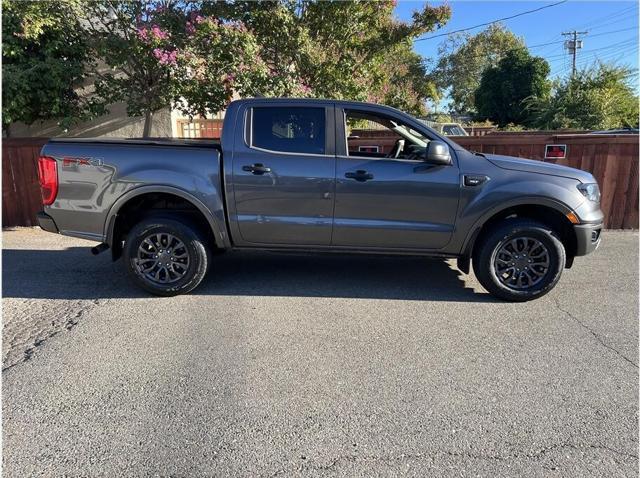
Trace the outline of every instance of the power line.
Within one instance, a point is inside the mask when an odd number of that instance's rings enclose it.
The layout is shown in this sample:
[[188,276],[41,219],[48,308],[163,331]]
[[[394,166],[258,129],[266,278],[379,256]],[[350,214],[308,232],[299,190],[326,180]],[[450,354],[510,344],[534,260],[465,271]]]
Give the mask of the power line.
[[424,38],[417,39],[414,41],[419,41],[428,40],[456,33],[472,30],[483,26],[487,26],[501,21],[508,20],[521,16],[539,11],[545,9],[558,5],[562,4],[567,2],[569,0],[561,0],[561,1],[534,9],[522,12],[509,16],[497,19],[492,21],[461,29],[439,34]]
[[[633,30],[638,30],[638,27],[630,27],[628,28],[615,30],[604,32],[588,36],[591,38],[605,35],[609,34]],[[546,43],[539,44],[533,45],[527,45],[527,49],[537,48],[549,45],[556,44],[564,43],[566,40],[557,40],[559,41],[554,41]]]
[[[637,15],[627,15],[632,11],[636,9],[637,5],[632,6],[622,10],[618,12],[591,22],[588,27],[581,27],[583,28],[587,28],[590,30],[597,30],[612,24],[616,24],[623,20],[621,17],[631,16],[629,17],[633,18]],[[608,20],[605,22],[602,20]]]
[[613,51],[603,54],[592,53],[587,56],[584,56],[579,63],[581,65],[587,64],[587,63],[599,60],[604,60],[615,57],[624,57],[638,49],[638,43],[632,43],[634,44],[629,44],[624,48]]
[[[538,48],[553,44],[560,44],[565,42],[565,40],[560,40],[546,43],[530,45],[524,45],[525,48],[530,50],[531,49]],[[590,35],[590,38],[600,36],[607,34],[615,33],[632,30],[637,30],[636,26],[630,28],[622,29],[605,32],[600,33],[595,35]],[[564,53],[545,57],[543,57],[547,60],[555,58],[560,59],[567,57]],[[520,46],[506,49],[499,52],[501,54],[505,54],[512,51],[516,51],[523,47]],[[487,54],[483,52],[476,54],[469,58],[483,58],[487,56]],[[556,60],[551,60],[550,63],[552,63]],[[589,51],[594,51],[592,50],[586,50]]]
[[622,32],[632,30],[638,30],[638,28],[636,25],[635,27],[631,27],[622,29],[605,32],[598,33],[593,35],[590,34],[590,38],[591,38],[608,34]]
[[[582,53],[590,53],[596,51],[607,50],[626,46],[637,43],[636,37],[631,37],[624,40],[618,42],[614,44],[588,50],[586,50]],[[557,55],[549,56],[545,59],[553,61],[550,62],[556,61],[561,58],[565,57],[565,54],[559,54]]]
[[[591,20],[587,22],[574,27],[573,29],[580,30],[578,29],[587,30],[596,30],[601,28],[612,23],[616,23],[621,20],[617,20],[604,24],[603,23],[604,20],[609,20],[626,14],[631,11],[636,9],[637,5],[633,5],[629,7],[624,7],[623,9],[610,13],[609,15],[601,16],[596,19]],[[553,40],[562,38],[561,34],[554,37],[553,36]],[[546,51],[549,47],[543,49],[540,53]],[[590,27],[595,24],[598,25],[593,28]],[[636,18],[637,14],[632,16]],[[590,36],[596,36],[595,34]]]
[[[607,63],[611,62],[616,63],[633,52],[637,51],[639,47],[637,43],[629,44],[624,48],[603,54],[593,53],[583,56],[578,62],[578,67],[583,67],[591,63],[598,61],[602,61],[606,60]],[[570,69],[566,64],[558,73],[559,77],[565,73]],[[566,55],[564,59],[566,62]]]

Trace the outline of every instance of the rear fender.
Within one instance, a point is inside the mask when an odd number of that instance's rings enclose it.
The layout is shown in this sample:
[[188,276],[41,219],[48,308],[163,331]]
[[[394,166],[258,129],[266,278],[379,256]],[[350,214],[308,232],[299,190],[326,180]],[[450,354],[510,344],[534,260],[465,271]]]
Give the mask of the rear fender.
[[226,249],[230,248],[229,238],[225,227],[206,206],[201,201],[191,194],[179,188],[163,185],[145,185],[131,190],[119,197],[114,203],[107,215],[104,227],[106,240],[107,244],[112,245],[115,220],[120,209],[130,200],[141,195],[151,193],[163,193],[172,194],[188,201],[196,207],[201,212],[208,222],[217,245],[221,248]]

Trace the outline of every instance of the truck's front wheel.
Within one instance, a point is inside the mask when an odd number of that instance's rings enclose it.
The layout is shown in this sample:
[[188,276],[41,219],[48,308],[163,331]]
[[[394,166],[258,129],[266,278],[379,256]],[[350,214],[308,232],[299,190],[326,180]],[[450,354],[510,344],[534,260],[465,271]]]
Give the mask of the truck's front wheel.
[[509,301],[528,301],[542,296],[551,290],[558,282],[566,262],[566,253],[563,245],[552,229],[541,223],[531,220],[514,218],[506,220],[482,237],[474,250],[473,261],[474,272],[482,286],[495,296]]
[[128,272],[134,283],[152,294],[163,296],[172,296],[188,292],[197,287],[206,275],[210,261],[210,253],[205,240],[200,232],[194,227],[177,219],[162,217],[152,217],[142,221],[132,228],[126,238],[124,250],[124,261]]

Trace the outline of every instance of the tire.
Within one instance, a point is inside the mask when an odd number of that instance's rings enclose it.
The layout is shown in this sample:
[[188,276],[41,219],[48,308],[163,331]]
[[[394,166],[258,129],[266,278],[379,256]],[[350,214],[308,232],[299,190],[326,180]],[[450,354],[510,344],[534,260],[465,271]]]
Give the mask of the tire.
[[523,302],[541,297],[553,289],[559,280],[566,263],[566,253],[563,245],[555,232],[546,225],[533,220],[515,218],[504,220],[482,237],[474,249],[473,258],[473,268],[476,276],[483,287],[494,296],[508,301]]
[[124,247],[124,261],[129,277],[139,287],[155,295],[162,296],[173,296],[190,292],[199,285],[207,273],[211,260],[211,253],[204,235],[193,225],[181,218],[166,216],[155,216],[146,218],[132,228],[127,236]]

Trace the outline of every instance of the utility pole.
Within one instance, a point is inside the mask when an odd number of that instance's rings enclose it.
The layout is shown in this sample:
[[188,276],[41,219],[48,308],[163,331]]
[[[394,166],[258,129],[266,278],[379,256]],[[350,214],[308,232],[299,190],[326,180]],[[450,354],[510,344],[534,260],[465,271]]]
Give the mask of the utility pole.
[[574,77],[576,73],[576,64],[577,50],[582,48],[583,44],[582,40],[577,37],[580,35],[585,35],[589,32],[585,31],[580,32],[575,30],[570,32],[563,32],[562,35],[565,36],[570,36],[571,39],[565,41],[564,46],[569,52],[572,56],[572,77]]

